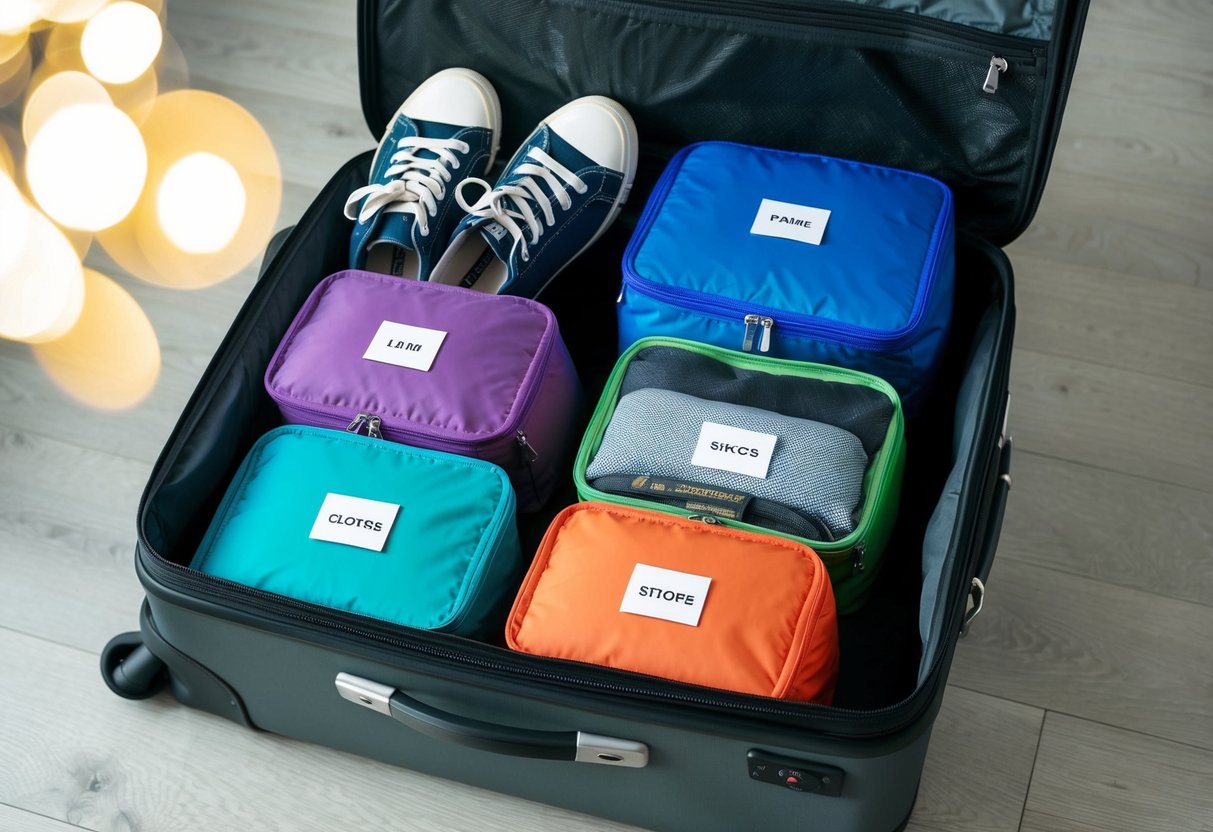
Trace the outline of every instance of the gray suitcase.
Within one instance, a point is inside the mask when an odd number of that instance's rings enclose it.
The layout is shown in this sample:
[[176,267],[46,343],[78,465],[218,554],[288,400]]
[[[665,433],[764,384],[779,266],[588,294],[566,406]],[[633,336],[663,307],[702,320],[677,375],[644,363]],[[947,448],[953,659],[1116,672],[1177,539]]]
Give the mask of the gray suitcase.
[[[1011,266],[1001,249],[1029,224],[1044,186],[1086,12],[1086,0],[957,0],[929,5],[933,16],[909,13],[924,3],[838,0],[360,0],[359,39],[363,108],[374,136],[415,84],[446,66],[470,66],[493,80],[507,115],[502,147],[511,147],[544,115],[578,94],[607,94],[624,102],[639,123],[643,155],[631,202],[621,220],[540,298],[555,310],[585,385],[596,393],[614,359],[614,305],[626,237],[666,159],[687,142],[722,139],[803,150],[922,171],[945,180],[955,192],[958,223],[955,323],[943,373],[923,416],[908,425],[908,488],[885,565],[866,608],[840,620],[841,668],[835,704],[830,707],[731,694],[618,671],[512,653],[502,646],[362,619],[229,583],[186,568],[242,455],[278,418],[259,381],[274,348],[313,285],[345,264],[350,227],[340,210],[348,193],[366,182],[370,151],[339,169],[296,226],[278,243],[165,446],[139,506],[136,569],[147,593],[138,632],[117,636],[102,654],[102,674],[115,693],[136,700],[169,688],[179,701],[247,725],[467,783],[659,830],[895,830],[907,823],[957,639],[979,609],[1010,483],[1010,442],[1005,425],[1014,310]],[[575,497],[570,482],[544,511],[519,518],[524,544],[533,550],[550,517]]]

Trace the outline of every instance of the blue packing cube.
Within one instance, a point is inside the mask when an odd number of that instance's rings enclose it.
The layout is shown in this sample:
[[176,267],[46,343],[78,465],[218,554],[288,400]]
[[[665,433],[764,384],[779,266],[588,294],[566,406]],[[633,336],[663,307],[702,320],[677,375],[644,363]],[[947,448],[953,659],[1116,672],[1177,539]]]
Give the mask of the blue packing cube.
[[523,567],[515,519],[515,496],[504,470],[488,462],[323,428],[289,426],[272,429],[255,443],[237,472],[190,566],[196,570],[275,594],[397,624],[464,635],[481,635],[501,623],[493,619],[517,587]]
[[622,288],[617,308],[620,352],[644,336],[665,335],[784,358],[844,366],[879,376],[896,387],[908,415],[921,409],[936,374],[950,326],[955,265],[952,196],[945,184],[921,174],[822,156],[723,142],[705,142],[687,146],[672,159],[654,189],[624,256]]

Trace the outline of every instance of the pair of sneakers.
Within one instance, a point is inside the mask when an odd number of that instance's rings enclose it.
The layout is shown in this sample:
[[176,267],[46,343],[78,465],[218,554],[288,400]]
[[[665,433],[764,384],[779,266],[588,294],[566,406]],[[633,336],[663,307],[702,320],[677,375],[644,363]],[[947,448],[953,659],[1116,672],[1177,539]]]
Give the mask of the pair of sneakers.
[[491,169],[498,147],[501,113],[497,94],[487,79],[472,70],[454,67],[431,76],[410,95],[390,121],[372,163],[369,184],[352,192],[345,207],[347,217],[356,221],[351,240],[350,267],[495,293],[535,297],[562,269],[610,227],[628,196],[636,169],[638,140],[633,119],[617,101],[599,96],[580,97],[557,110],[539,124],[510,160],[494,186],[481,178]]

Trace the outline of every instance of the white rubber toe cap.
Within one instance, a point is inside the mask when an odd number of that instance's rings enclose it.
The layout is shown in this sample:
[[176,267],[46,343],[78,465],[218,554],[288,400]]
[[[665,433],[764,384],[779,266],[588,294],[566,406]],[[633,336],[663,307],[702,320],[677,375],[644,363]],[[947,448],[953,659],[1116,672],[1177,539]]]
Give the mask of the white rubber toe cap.
[[601,96],[587,96],[567,103],[543,121],[558,135],[598,165],[624,173],[629,181],[634,175],[638,150],[637,132],[633,119],[624,107],[612,99]]
[[497,132],[501,123],[500,106],[496,92],[488,80],[477,72],[464,68],[450,68],[434,74],[420,84],[401,106],[399,112],[414,120],[437,122],[465,127],[484,127]]

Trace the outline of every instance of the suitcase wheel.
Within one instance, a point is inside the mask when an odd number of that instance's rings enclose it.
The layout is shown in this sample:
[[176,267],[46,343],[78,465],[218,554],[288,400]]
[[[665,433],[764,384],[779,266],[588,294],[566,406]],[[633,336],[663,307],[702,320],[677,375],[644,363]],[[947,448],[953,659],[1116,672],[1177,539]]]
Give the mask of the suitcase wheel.
[[126,699],[137,700],[149,698],[160,692],[169,682],[168,672],[163,662],[146,647],[139,632],[126,632],[113,637],[103,649],[100,656],[100,668],[102,677],[111,691]]

